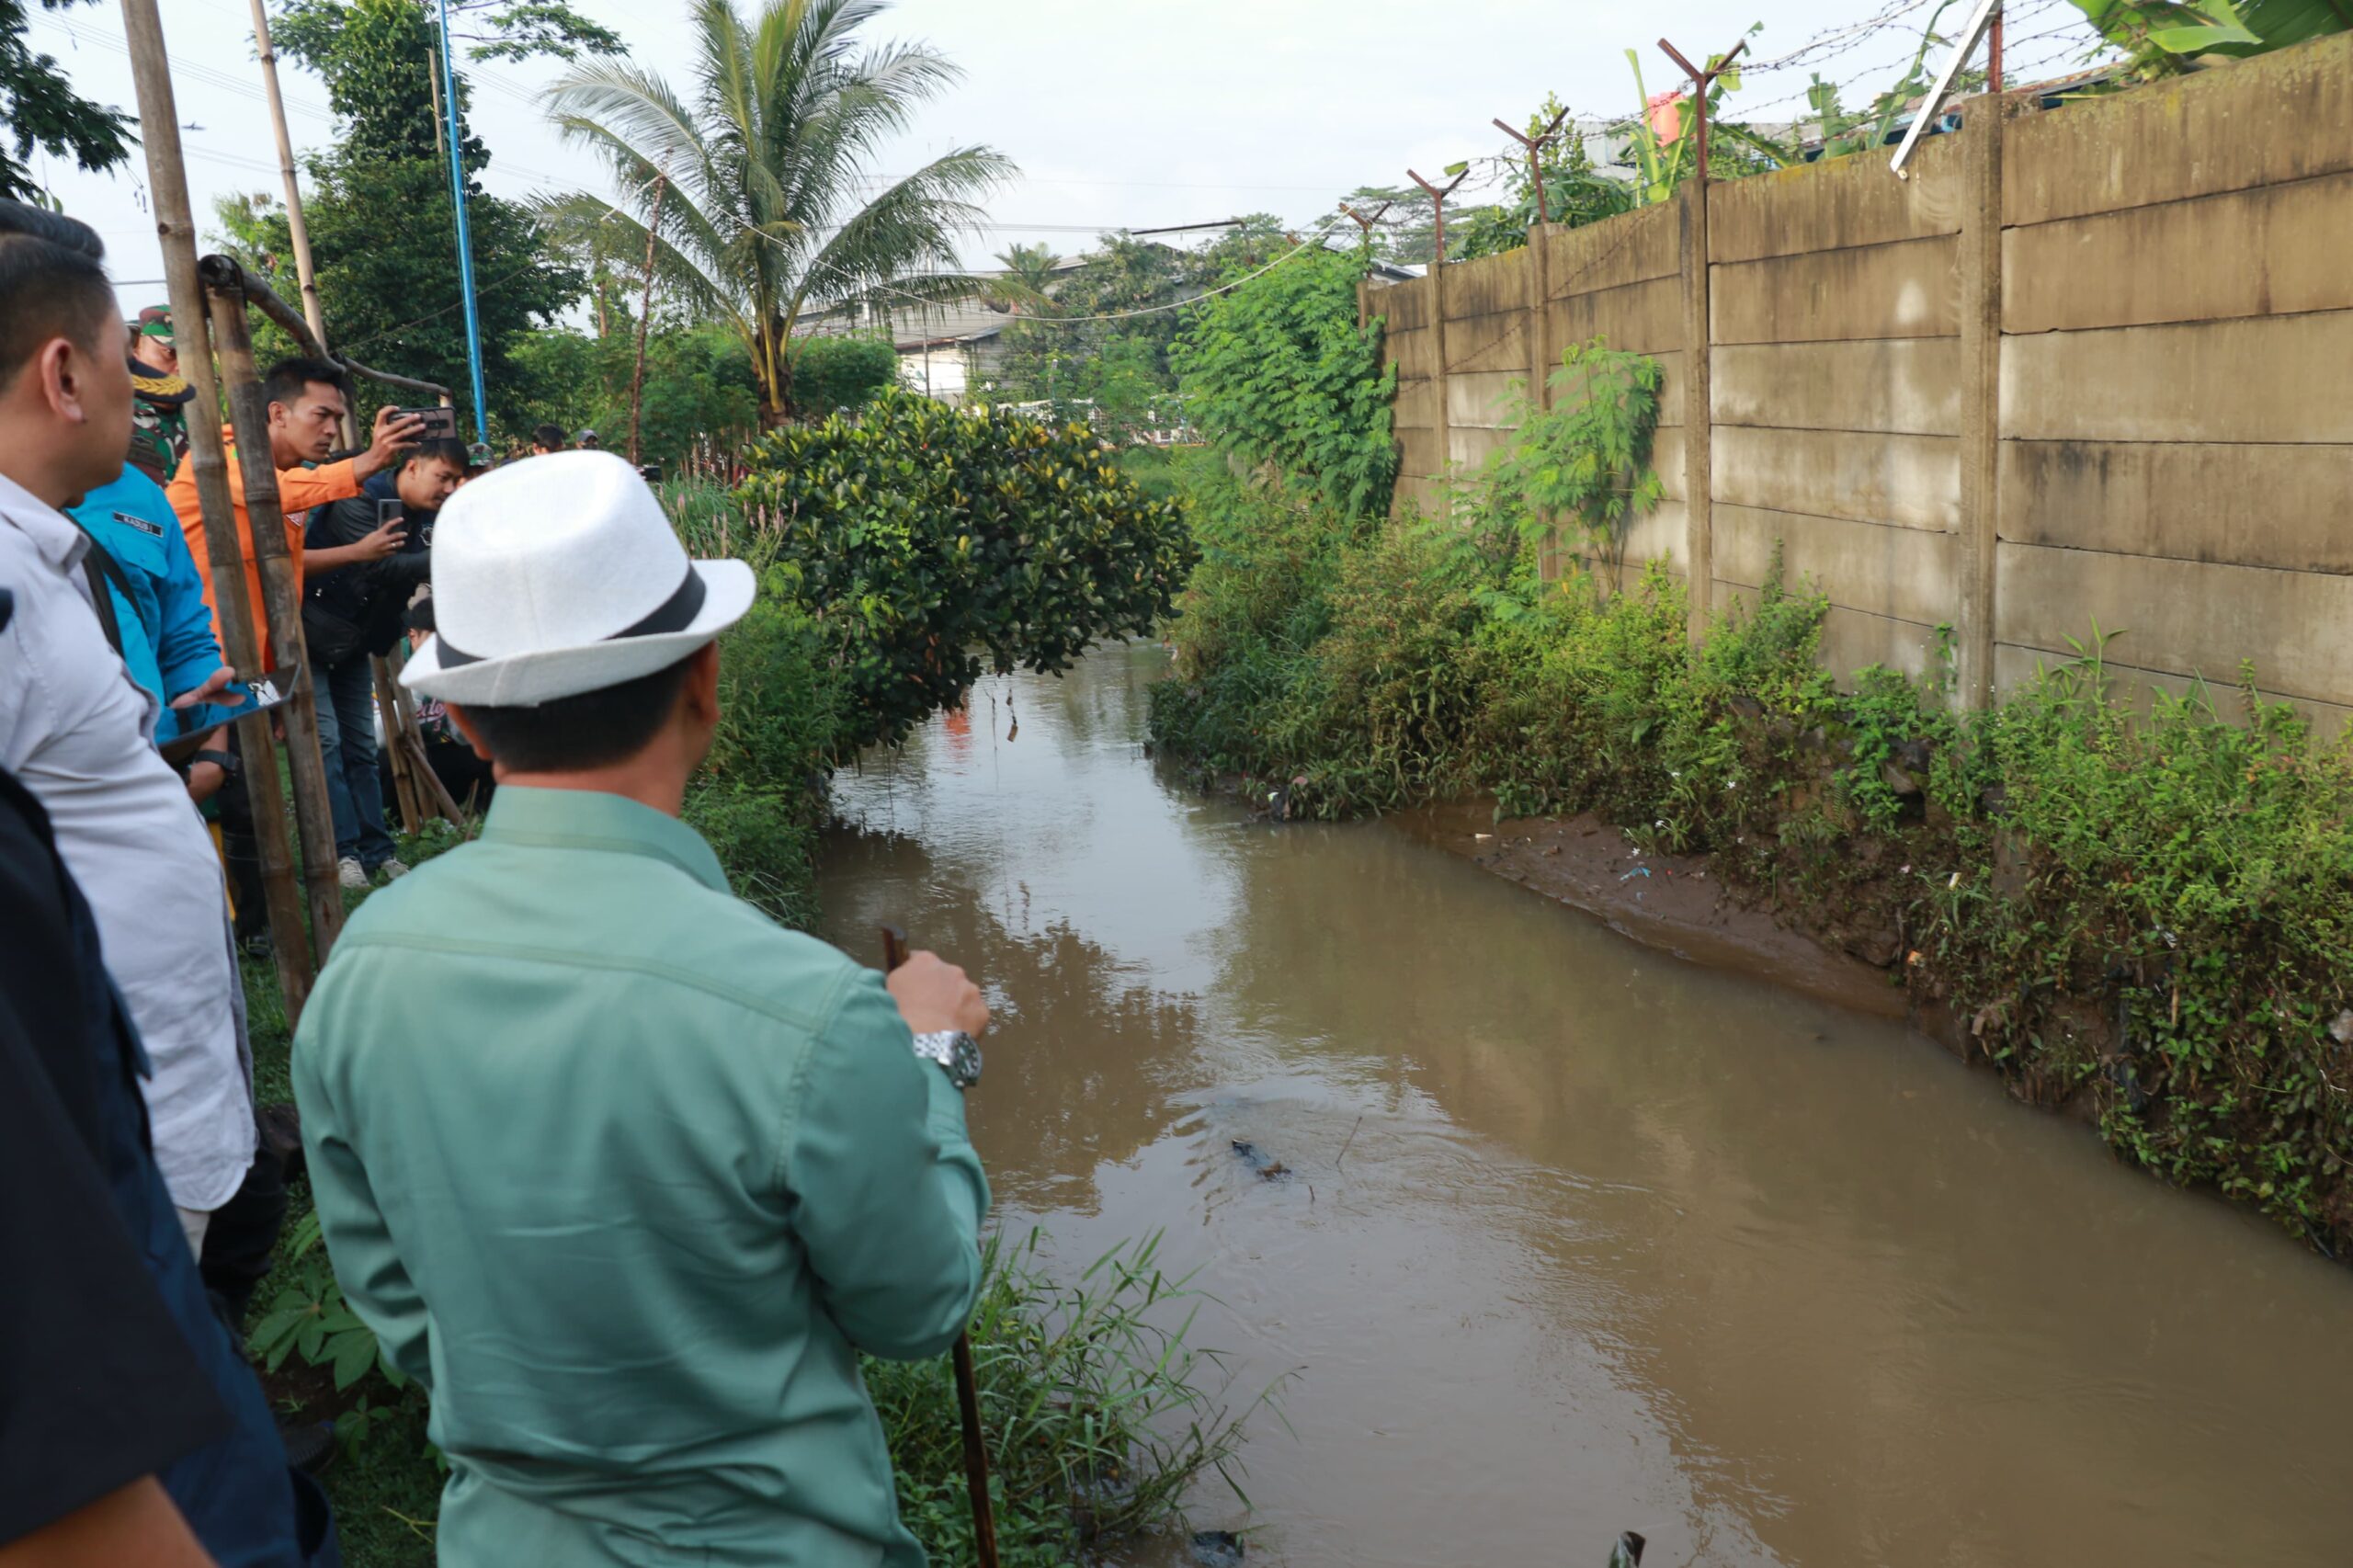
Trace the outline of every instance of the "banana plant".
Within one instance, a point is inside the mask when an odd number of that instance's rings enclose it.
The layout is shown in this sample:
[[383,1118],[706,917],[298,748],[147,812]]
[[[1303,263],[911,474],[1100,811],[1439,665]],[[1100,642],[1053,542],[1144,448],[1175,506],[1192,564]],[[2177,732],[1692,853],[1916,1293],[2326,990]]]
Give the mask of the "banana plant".
[[2131,57],[2137,74],[2163,74],[2185,68],[2185,62],[2201,56],[2241,58],[2353,28],[2353,0],[2072,0],[2104,39]]
[[[1643,206],[1666,201],[1693,172],[1696,118],[1695,102],[1687,95],[1673,101],[1677,119],[1676,135],[1662,139],[1652,119],[1650,98],[1636,50],[1625,51],[1643,108],[1631,123],[1637,177],[1635,185]],[[1744,124],[1720,118],[1722,100],[1740,87],[1740,75],[1737,66],[1722,70],[1711,83],[1706,103],[1711,139],[1719,145],[1737,145],[1770,167],[1784,167],[1796,161],[1793,151]],[[1723,56],[1711,54],[1707,64],[1713,70]],[[1763,28],[1760,21],[1747,30],[1752,36]]]

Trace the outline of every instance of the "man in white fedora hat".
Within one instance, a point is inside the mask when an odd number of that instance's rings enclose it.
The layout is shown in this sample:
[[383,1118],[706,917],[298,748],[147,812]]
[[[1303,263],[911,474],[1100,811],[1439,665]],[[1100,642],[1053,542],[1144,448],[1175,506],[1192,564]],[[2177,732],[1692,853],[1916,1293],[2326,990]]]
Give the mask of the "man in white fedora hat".
[[372,896],[352,919],[301,1017],[292,1065],[318,1211],[346,1298],[432,1397],[431,1436],[451,1466],[436,1538],[441,1568],[689,1562],[715,1564],[920,1564],[923,1553],[897,1519],[891,1460],[854,1354],[925,1358],[948,1348],[975,1301],[986,1183],[966,1135],[960,1091],[974,1077],[988,1009],[961,971],[921,954],[888,979],[732,898],[717,858],[678,812],[720,718],[715,638],[751,605],[754,574],[739,561],[689,562],[648,486],[616,455],[575,450],[507,464],[459,491],[439,516],[432,553],[437,632],[402,676],[417,692],[443,699],[499,781],[482,835]]

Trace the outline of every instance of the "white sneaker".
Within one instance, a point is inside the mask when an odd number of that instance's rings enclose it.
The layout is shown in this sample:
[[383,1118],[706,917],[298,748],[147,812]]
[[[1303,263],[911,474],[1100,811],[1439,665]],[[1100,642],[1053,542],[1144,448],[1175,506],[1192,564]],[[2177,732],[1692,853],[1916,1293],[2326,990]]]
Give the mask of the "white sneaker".
[[383,861],[377,869],[386,882],[395,880],[406,874],[411,869],[395,857]]
[[346,857],[340,859],[338,865],[338,878],[341,887],[350,890],[366,890],[370,885],[368,874],[356,858]]

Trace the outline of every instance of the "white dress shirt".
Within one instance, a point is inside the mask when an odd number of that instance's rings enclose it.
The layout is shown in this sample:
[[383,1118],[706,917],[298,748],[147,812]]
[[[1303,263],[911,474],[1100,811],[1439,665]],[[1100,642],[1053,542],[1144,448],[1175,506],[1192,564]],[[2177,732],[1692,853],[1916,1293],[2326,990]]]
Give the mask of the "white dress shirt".
[[255,1132],[240,986],[220,863],[184,784],[151,743],[155,699],[134,684],[97,620],[80,563],[88,541],[70,519],[0,475],[0,585],[14,594],[14,615],[0,634],[0,762],[33,793],[51,817],[60,851],[94,913],[107,965],[141,1034],[153,1074],[143,1085],[156,1159],[176,1207],[199,1211],[217,1209],[235,1192],[254,1157]]

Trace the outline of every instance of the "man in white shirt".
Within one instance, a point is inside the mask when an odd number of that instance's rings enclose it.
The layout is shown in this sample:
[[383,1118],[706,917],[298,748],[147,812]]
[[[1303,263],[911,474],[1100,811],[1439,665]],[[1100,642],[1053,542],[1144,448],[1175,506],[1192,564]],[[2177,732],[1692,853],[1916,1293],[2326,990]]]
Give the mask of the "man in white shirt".
[[63,509],[119,473],[131,426],[131,386],[97,237],[79,222],[0,201],[0,583],[15,594],[15,616],[0,632],[0,760],[46,808],[62,854],[93,909],[107,966],[123,996],[153,1068],[144,1086],[156,1159],[192,1246],[199,1252],[208,1217],[236,1192],[256,1153],[250,1072],[221,868],[184,786],[152,744],[154,699],[133,683],[99,621],[85,538]]

